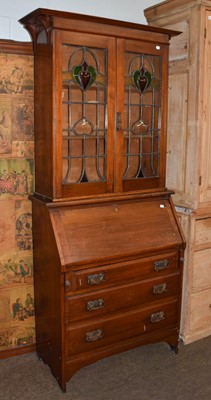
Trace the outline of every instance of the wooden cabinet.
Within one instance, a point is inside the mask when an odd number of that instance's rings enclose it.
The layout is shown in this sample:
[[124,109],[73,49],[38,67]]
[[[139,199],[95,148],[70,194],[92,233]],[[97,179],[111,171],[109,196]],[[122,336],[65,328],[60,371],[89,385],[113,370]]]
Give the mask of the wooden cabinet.
[[165,188],[166,118],[168,63],[168,41],[176,32],[134,24],[50,10],[38,9],[20,20],[32,35],[34,47],[35,78],[35,191],[32,197],[37,347],[38,354],[50,367],[62,389],[66,391],[66,383],[78,369],[101,358],[151,342],[165,341],[177,350],[179,336],[181,292],[184,240],[171,198],[171,192]]
[[36,101],[35,114],[36,123],[35,162],[36,173],[35,194],[53,199],[62,199],[74,196],[96,195],[109,193],[151,189],[154,191],[165,188],[165,178],[166,104],[167,98],[166,94],[168,67],[168,39],[173,32],[165,33],[154,29],[149,33],[145,26],[140,28],[136,25],[107,22],[102,20],[83,18],[79,15],[51,12],[48,21],[45,10],[36,12],[22,20],[34,38],[35,60],[35,97]]
[[170,46],[169,81],[169,103],[167,161],[167,186],[175,191],[174,200],[183,229],[187,239],[187,248],[185,260],[183,307],[181,329],[183,340],[187,343],[211,334],[211,277],[210,264],[209,259],[211,242],[210,238],[211,216],[211,164],[210,115],[208,111],[210,107],[210,84],[209,77],[211,65],[210,47],[211,39],[211,10],[210,1],[200,1],[192,0],[184,3],[180,0],[168,1],[168,0],[145,10],[145,15],[149,23],[154,26],[172,29],[178,29],[183,33],[179,36],[172,38]]

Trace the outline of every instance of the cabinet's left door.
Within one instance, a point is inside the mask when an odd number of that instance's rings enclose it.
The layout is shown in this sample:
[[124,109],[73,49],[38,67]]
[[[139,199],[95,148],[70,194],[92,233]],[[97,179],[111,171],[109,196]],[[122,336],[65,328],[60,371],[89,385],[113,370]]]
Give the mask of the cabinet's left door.
[[53,96],[55,105],[53,134],[54,140],[54,184],[57,198],[76,196],[82,196],[102,194],[113,191],[114,138],[115,82],[115,39],[109,37],[61,31],[56,31],[55,37],[53,77],[55,84],[53,88]]

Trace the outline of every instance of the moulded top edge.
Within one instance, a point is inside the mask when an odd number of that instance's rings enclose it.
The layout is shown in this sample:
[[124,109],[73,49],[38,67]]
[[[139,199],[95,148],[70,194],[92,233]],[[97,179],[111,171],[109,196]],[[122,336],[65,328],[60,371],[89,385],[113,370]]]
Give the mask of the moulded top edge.
[[179,35],[181,32],[176,31],[152,26],[123,21],[87,15],[76,13],[61,11],[50,9],[38,8],[20,19],[19,22],[24,25],[26,24],[28,25],[32,24],[33,25],[37,23],[37,19],[41,17],[50,18],[51,20],[51,29],[53,26],[53,19],[57,17],[59,18],[79,20],[87,21],[102,24],[117,26],[125,28],[142,30],[145,31],[163,34],[168,36],[170,39],[170,37]]
[[207,6],[211,7],[210,6],[210,0],[185,0],[187,1],[181,0],[166,0],[149,7],[144,10],[144,15],[148,17],[150,16],[160,17],[164,15],[164,14],[168,15],[169,11],[170,12],[182,11],[182,10],[194,7]]

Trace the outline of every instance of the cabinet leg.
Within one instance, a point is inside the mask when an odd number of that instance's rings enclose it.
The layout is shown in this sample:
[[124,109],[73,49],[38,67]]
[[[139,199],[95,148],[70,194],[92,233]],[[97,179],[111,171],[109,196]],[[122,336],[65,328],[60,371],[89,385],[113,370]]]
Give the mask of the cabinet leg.
[[169,343],[169,344],[171,351],[172,351],[176,354],[178,354],[178,344],[174,345],[173,345]]
[[63,393],[66,393],[66,384],[63,384],[61,387]]
[[66,382],[63,382],[59,380],[61,379],[57,378],[57,381],[63,393],[66,393]]

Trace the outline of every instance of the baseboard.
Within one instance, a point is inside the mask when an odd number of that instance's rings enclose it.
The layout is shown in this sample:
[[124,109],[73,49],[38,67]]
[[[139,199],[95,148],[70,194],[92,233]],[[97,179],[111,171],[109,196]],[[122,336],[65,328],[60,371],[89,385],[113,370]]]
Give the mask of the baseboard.
[[22,355],[28,353],[35,352],[36,350],[36,345],[35,343],[33,344],[27,345],[14,348],[0,351],[0,359],[3,359],[15,356]]

